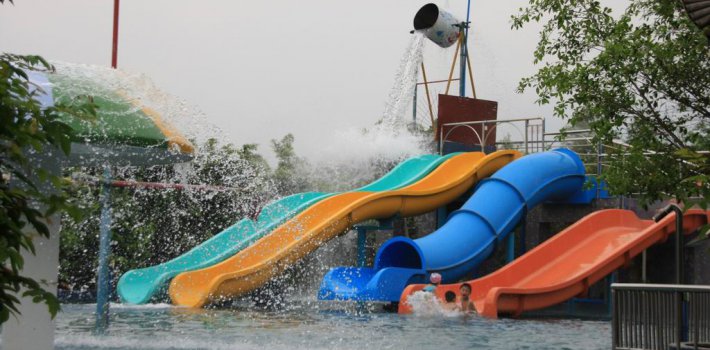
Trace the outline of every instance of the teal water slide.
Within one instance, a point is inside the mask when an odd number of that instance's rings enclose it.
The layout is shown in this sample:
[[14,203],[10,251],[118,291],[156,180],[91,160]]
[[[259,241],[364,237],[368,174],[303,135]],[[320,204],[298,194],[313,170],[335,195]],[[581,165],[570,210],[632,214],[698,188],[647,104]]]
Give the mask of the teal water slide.
[[[153,266],[127,271],[119,280],[117,290],[122,303],[141,304],[149,302],[154,296],[161,294],[171,279],[180,273],[205,268],[220,262],[237,253],[250,245],[305,209],[335,193],[307,192],[284,197],[265,206],[255,221],[245,218],[175,259]],[[381,178],[364,187],[354,190],[358,192],[369,192],[388,191],[407,186],[419,180],[431,172],[443,162],[456,154],[450,154],[445,156],[433,155],[423,155],[410,158],[402,162]]]

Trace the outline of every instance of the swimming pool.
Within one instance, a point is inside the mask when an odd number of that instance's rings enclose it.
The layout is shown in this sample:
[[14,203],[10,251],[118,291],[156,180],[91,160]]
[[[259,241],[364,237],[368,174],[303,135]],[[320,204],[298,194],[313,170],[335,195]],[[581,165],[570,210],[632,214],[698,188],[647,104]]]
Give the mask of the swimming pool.
[[140,306],[111,305],[111,325],[107,334],[102,336],[93,335],[95,304],[65,304],[57,318],[56,349],[314,349],[478,349],[607,349],[611,346],[609,322],[573,320],[489,320],[477,317],[409,316],[377,312],[360,312],[329,307],[327,303],[310,302],[283,310],[274,311],[251,307],[236,307],[228,309],[194,309],[178,308],[163,304]]

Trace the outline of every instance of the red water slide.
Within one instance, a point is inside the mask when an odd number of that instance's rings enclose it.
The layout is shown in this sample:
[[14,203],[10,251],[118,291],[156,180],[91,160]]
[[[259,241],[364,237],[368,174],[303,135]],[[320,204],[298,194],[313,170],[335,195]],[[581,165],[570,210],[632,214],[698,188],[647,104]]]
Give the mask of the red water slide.
[[[471,299],[478,313],[486,317],[496,318],[500,315],[519,316],[522,312],[548,307],[585,293],[590,286],[618,268],[628,265],[633,258],[654,244],[665,241],[675,230],[675,214],[668,215],[657,223],[651,220],[641,220],[631,210],[609,209],[592,213],[499,270],[484,277],[466,282],[472,287]],[[694,210],[686,211],[683,219],[685,235],[710,222],[710,211]],[[400,300],[399,313],[412,313],[412,308],[406,299],[414,292],[422,289],[423,285],[410,285],[404,291]],[[442,301],[447,290],[456,293],[458,301],[461,283],[439,286],[435,293]]]

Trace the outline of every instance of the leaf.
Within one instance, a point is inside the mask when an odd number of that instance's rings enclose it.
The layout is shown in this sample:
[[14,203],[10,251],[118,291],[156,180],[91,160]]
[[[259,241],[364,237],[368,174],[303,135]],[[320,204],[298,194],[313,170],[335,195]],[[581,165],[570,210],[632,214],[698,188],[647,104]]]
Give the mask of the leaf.
[[[38,208],[46,209],[49,214],[65,210],[72,212],[76,218],[82,210],[68,203],[67,187],[60,177],[54,176],[29,159],[37,153],[51,151],[69,153],[73,129],[60,121],[57,108],[43,109],[36,98],[42,89],[29,80],[28,72],[34,70],[51,72],[55,68],[40,56],[2,53],[0,57],[0,120],[2,124],[0,131],[0,195],[1,208],[0,225],[0,260],[3,264],[0,268],[0,324],[8,320],[11,315],[19,315],[17,294],[21,291],[34,302],[46,304],[53,317],[59,309],[57,297],[44,289],[46,282],[40,283],[23,275],[24,252],[36,254],[31,231],[35,231],[46,238],[49,234],[49,229],[44,221],[46,217]],[[83,105],[62,107],[65,112],[88,118],[95,117],[95,107],[90,102]],[[54,186],[50,191],[46,186]]]

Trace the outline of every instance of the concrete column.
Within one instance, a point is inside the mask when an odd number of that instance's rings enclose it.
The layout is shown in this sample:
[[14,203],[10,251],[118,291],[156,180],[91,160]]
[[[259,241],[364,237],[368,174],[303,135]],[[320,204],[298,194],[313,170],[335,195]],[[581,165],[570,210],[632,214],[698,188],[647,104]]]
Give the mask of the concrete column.
[[[52,349],[54,345],[55,322],[51,317],[46,304],[42,303],[38,304],[32,302],[31,298],[18,297],[20,301],[18,308],[20,315],[16,317],[12,317],[2,325],[2,342],[1,346],[3,350],[39,350]],[[46,223],[50,233],[50,238],[42,237],[34,230],[28,228],[26,232],[33,238],[36,256],[27,251],[23,251],[24,267],[21,273],[25,276],[32,278],[38,282],[45,281],[42,285],[44,289],[56,295],[57,291],[58,268],[59,262],[59,236],[61,215],[57,214],[47,219]],[[42,158],[37,157],[35,161],[36,166],[40,166],[52,174],[56,175],[60,174],[60,159],[56,157]],[[38,183],[39,188],[45,193],[51,192],[54,187],[48,183]]]
[[[32,302],[31,298],[22,298],[18,297],[21,303],[18,308],[21,314],[16,318],[11,316],[9,320],[2,325],[2,350],[52,349],[54,344],[55,323],[48,311],[47,305],[43,303],[38,304]],[[33,241],[36,249],[36,256],[26,251],[22,254],[25,262],[22,274],[38,281],[45,280],[47,284],[43,285],[44,289],[56,295],[59,259],[59,239],[60,215],[53,215],[47,223],[51,235],[49,239],[42,237],[37,232],[28,232],[34,237]]]

